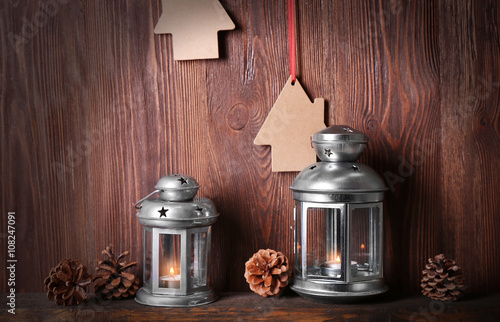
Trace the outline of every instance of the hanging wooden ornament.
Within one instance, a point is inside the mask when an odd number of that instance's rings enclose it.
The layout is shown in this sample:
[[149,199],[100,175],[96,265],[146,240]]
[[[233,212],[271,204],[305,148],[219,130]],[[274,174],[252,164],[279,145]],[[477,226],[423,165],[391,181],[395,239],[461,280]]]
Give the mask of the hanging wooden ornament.
[[162,14],[154,30],[155,34],[163,34],[167,33],[172,34],[173,50],[174,60],[214,59],[219,58],[217,33],[221,30],[231,30],[236,27],[218,0],[162,0]]
[[288,0],[288,23],[289,45],[290,77],[253,142],[257,145],[271,145],[272,157],[272,172],[279,172],[300,171],[316,161],[316,154],[310,143],[310,136],[326,127],[324,123],[324,98],[316,98],[312,103],[296,78],[295,37],[295,7],[294,0]]
[[316,162],[316,154],[310,143],[310,136],[325,127],[324,120],[324,98],[316,98],[312,103],[300,84],[297,79],[292,85],[292,77],[290,77],[253,142],[257,145],[271,145],[272,157],[272,172],[302,171],[306,166]]

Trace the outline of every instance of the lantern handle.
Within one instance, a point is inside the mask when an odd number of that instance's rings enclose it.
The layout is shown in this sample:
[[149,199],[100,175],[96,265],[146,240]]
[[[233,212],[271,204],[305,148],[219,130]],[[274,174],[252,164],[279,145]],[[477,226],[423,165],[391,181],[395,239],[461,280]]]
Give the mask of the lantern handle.
[[139,205],[144,201],[154,194],[161,191],[161,190],[156,189],[158,190],[155,190],[149,194],[148,195],[137,202],[136,202],[134,206],[136,209],[140,209]]

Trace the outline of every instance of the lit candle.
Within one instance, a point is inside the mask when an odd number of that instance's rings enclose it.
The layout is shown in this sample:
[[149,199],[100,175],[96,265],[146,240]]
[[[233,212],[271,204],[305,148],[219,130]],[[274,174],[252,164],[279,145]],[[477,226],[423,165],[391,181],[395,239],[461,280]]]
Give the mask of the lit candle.
[[[335,261],[327,261],[322,265],[321,266],[321,272],[323,275],[332,276],[337,276],[341,275],[341,261],[339,256],[338,255]],[[355,276],[357,272],[357,262],[355,261],[351,261],[351,272],[352,276]]]
[[[341,261],[339,256],[338,255],[335,261],[329,261],[325,262],[325,267],[336,269],[340,270],[341,266]],[[351,261],[351,267],[357,265],[357,262],[355,261]]]
[[180,284],[181,276],[179,275],[175,275],[175,273],[173,267],[171,267],[170,271],[170,275],[161,276],[160,279],[160,283],[159,287],[166,288],[180,288]]

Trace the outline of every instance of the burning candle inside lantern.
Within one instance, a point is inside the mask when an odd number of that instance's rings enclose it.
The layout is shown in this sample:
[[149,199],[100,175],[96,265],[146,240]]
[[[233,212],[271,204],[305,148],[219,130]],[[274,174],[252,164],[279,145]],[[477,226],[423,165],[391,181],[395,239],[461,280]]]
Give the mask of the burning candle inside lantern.
[[170,270],[169,275],[165,275],[160,277],[160,287],[167,288],[180,288],[181,275],[175,275],[175,272],[173,267],[171,267]]
[[[323,275],[330,276],[340,276],[341,274],[341,261],[340,256],[337,256],[335,260],[333,261],[327,261],[323,264],[321,266],[321,272]],[[351,261],[351,272],[352,276],[355,276],[357,272],[357,262],[355,261]]]

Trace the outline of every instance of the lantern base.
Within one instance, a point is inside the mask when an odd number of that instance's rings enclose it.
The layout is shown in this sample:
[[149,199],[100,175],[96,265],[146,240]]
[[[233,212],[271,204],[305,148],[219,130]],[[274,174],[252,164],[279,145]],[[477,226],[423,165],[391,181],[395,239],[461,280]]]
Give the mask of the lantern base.
[[143,305],[155,306],[168,307],[191,307],[203,305],[216,301],[218,298],[216,294],[211,290],[195,293],[188,295],[175,295],[177,296],[169,295],[156,295],[152,294],[143,288],[140,288],[136,294],[135,301]]
[[291,289],[303,297],[310,300],[327,303],[352,302],[362,301],[386,292],[389,288],[385,284],[383,279],[378,279],[367,281],[363,281],[347,283],[337,283],[333,282],[302,280],[296,277],[291,288]]

